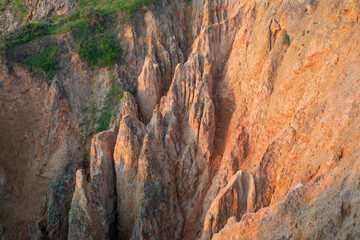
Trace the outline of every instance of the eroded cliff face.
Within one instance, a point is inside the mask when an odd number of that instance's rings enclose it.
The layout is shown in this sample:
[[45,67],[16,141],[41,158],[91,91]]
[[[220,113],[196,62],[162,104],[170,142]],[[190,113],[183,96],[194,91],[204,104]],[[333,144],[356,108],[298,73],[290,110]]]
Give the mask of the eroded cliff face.
[[[0,58],[1,154],[0,171],[1,235],[5,238],[98,239],[356,239],[360,228],[360,162],[359,158],[360,120],[360,44],[360,2],[353,0],[271,0],[194,0],[190,3],[179,1],[166,1],[146,7],[130,21],[121,22],[116,27],[118,40],[125,53],[114,68],[91,69],[72,49],[73,37],[71,33],[54,36],[56,43],[62,46],[58,60],[63,67],[56,75],[50,88],[16,62],[46,42],[46,36],[9,51]],[[119,82],[125,90],[137,90],[135,96],[126,92],[117,107],[118,111],[109,130],[98,134],[87,133],[86,121],[91,113],[82,110],[90,107],[101,108],[113,81]]]
[[[9,0],[5,0],[0,3],[0,34],[8,33],[15,30],[18,27],[24,24],[33,20],[38,21],[44,20],[51,15],[57,15],[70,14],[73,9],[76,5],[76,0],[37,0],[13,1],[17,3],[13,3]],[[16,7],[11,7],[16,4]]]

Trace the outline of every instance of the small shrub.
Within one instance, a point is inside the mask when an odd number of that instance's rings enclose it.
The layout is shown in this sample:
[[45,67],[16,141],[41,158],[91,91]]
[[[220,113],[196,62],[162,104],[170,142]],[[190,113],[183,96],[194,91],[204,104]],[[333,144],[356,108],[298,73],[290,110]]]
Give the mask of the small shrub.
[[286,33],[285,33],[283,41],[283,44],[287,44],[289,47],[290,45],[291,41],[290,43],[290,38],[288,34]]
[[113,77],[112,76],[110,82],[112,85],[110,89],[109,96],[113,98],[115,99],[113,100],[119,100],[123,98],[123,91],[120,85],[115,83],[115,81]]
[[106,31],[102,33],[95,33],[92,37],[91,35],[80,40],[77,45],[76,50],[81,58],[89,63],[91,67],[106,67],[115,64],[117,60],[120,53],[120,48],[118,45],[116,40],[110,35],[109,31]]
[[21,61],[21,65],[22,65],[31,69],[36,68],[40,69],[45,72],[46,76],[47,79],[51,80],[55,75],[59,69],[59,67],[55,65],[55,58],[58,52],[58,48],[55,44],[51,44],[51,46],[45,49],[26,58],[25,60]]

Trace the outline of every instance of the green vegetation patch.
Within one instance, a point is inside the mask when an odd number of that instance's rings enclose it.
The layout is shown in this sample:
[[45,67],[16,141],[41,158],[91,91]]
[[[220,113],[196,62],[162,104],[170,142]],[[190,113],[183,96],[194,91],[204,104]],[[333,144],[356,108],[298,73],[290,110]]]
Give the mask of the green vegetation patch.
[[21,45],[26,43],[36,38],[37,37],[47,35],[49,31],[49,24],[44,23],[42,24],[26,24],[22,27],[6,35],[4,35],[0,36],[0,50],[2,51],[6,51],[18,45]]
[[[11,33],[0,36],[0,53],[6,51],[7,51],[16,46],[24,44],[41,36],[65,33],[70,31],[73,29],[79,29],[94,28],[95,25],[104,25],[104,22],[107,15],[116,11],[126,11],[131,14],[141,9],[141,7],[149,4],[158,2],[158,0],[103,0],[105,1],[97,0],[79,0],[77,3],[77,7],[71,14],[67,15],[55,16],[49,19],[49,21],[45,23],[28,23]],[[0,9],[11,8],[24,15],[26,14],[26,10],[23,5],[23,1],[17,0],[13,1],[7,0],[0,0]],[[88,43],[83,44],[85,47],[97,42],[107,36],[97,36],[88,41]],[[110,42],[106,39],[107,44]],[[107,56],[111,59],[114,57]],[[106,48],[106,46],[102,46],[102,48]],[[100,60],[99,64],[102,65]]]
[[286,33],[285,33],[283,41],[283,44],[287,44],[289,47],[290,45],[291,41],[290,43],[290,38],[288,34]]
[[26,2],[22,0],[0,0],[0,13],[7,9],[16,16],[23,17],[27,14],[26,8],[24,4]]
[[77,3],[79,7],[79,9],[83,9],[87,7],[93,7],[93,8],[98,10],[103,14],[108,14],[116,11],[123,10],[133,13],[137,11],[143,6],[153,3],[155,3],[159,0],[79,0]]
[[115,64],[117,60],[120,53],[120,48],[115,38],[110,35],[109,31],[106,31],[98,33],[86,35],[79,39],[77,44],[76,51],[79,55],[81,59],[87,61],[91,67],[104,67],[109,66]]
[[86,28],[87,24],[84,20],[80,19],[60,24],[42,23],[28,23],[14,31],[8,34],[0,36],[0,52],[7,51],[19,45],[22,45],[30,41],[42,36],[63,33],[67,32],[74,28]]
[[82,60],[87,61],[91,67],[106,67],[112,65],[116,62],[121,51],[116,39],[110,35],[110,31],[103,28],[105,20],[97,13],[90,13],[85,15],[80,19],[76,19],[76,15],[73,20],[57,18],[55,23],[29,23],[9,34],[0,36],[0,51],[6,51],[16,46],[24,44],[41,36],[50,35],[68,32],[72,29],[77,29],[75,32],[75,36],[77,43],[75,51],[78,52]]
[[36,69],[40,69],[46,74],[46,78],[50,80],[54,77],[59,68],[55,63],[55,59],[58,52],[58,48],[55,44],[51,44],[51,46],[40,51],[32,55],[31,55],[22,61],[21,60],[21,65],[22,65],[31,69],[35,68]]

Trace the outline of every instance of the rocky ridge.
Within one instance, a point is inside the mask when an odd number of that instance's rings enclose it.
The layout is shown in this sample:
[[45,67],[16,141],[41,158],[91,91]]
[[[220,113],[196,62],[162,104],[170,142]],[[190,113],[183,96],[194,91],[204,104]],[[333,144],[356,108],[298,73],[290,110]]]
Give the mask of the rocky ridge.
[[[13,62],[27,52],[21,46],[1,58],[1,137],[10,141],[2,144],[0,181],[1,221],[5,237],[24,236],[57,239],[298,239],[348,239],[357,237],[359,227],[359,156],[358,151],[359,127],[359,27],[360,5],[357,1],[285,0],[268,1],[195,0],[190,3],[165,0],[162,7],[147,7],[133,22],[118,24],[118,40],[125,51],[121,62],[114,67],[116,78],[125,89],[137,88],[136,97],[126,92],[119,105],[119,112],[110,130],[87,137],[85,146],[78,140],[81,133],[82,109],[89,104],[87,96],[93,95],[99,107],[110,84],[111,69],[90,69],[71,49],[72,35],[68,34],[56,36],[56,42],[63,44],[60,60],[70,66],[59,72],[48,91],[44,83],[31,77],[27,70]],[[78,170],[83,153],[89,151],[90,167]],[[27,44],[27,49],[37,49],[40,39]],[[45,174],[36,173],[36,168],[44,162]],[[24,202],[15,199],[24,194],[31,196]],[[14,126],[20,119],[24,122],[20,130]],[[49,191],[46,186],[45,179],[52,179]],[[26,174],[25,164],[34,168]],[[23,180],[29,184],[15,189]],[[7,162],[10,158],[18,160],[12,165]],[[25,149],[18,149],[20,138]],[[35,206],[25,210],[25,205]],[[36,116],[42,116],[40,123]]]

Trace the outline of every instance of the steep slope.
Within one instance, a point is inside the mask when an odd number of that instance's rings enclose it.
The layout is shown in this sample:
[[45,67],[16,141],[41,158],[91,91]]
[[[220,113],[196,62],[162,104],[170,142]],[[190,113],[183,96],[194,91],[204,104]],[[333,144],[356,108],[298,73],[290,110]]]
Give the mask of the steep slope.
[[[169,85],[171,70],[183,57],[179,47],[185,47],[185,41],[181,38],[182,31],[178,24],[182,23],[176,18],[169,22],[171,15],[180,4],[174,3],[173,5],[167,4],[164,12],[159,8],[150,10],[146,9],[132,17],[136,21],[124,20],[121,11],[116,17],[121,24],[117,25],[114,31],[121,46],[124,50],[121,61],[113,68],[93,68],[79,58],[78,54],[74,52],[75,32],[43,37],[12,49],[1,56],[1,146],[2,188],[5,194],[1,198],[1,215],[0,220],[5,238],[15,239],[44,237],[54,239],[66,239],[68,235],[69,215],[75,184],[75,173],[78,168],[84,168],[86,176],[91,173],[88,164],[93,157],[90,153],[91,139],[102,115],[107,96],[113,90],[113,86],[122,85],[122,88],[136,92],[138,84],[134,79],[139,76],[146,56],[160,63],[161,83],[165,89]],[[30,69],[27,68],[20,62],[50,44],[54,44],[59,48],[55,61],[59,68],[52,82]],[[159,26],[163,35],[158,37]],[[117,103],[110,107],[119,108]],[[184,18],[180,13],[177,18]]]
[[[360,198],[359,151],[360,51],[359,38],[360,4],[355,0],[277,0],[273,1],[261,0],[242,1],[234,0],[194,0],[190,3],[179,1],[166,1],[145,7],[128,22],[121,13],[114,15],[120,19],[114,31],[124,53],[113,68],[92,68],[74,52],[75,36],[72,32],[38,39],[8,51],[1,57],[0,88],[1,119],[1,154],[0,163],[1,223],[4,237],[21,239],[40,237],[55,239],[341,239],[357,238],[360,227],[358,204]],[[61,66],[48,91],[46,84],[17,62],[45,44],[50,37],[61,48],[57,60]],[[90,108],[101,109],[114,83],[136,94],[127,93],[114,107],[119,110],[108,131],[95,134],[85,122],[98,113],[83,111]],[[52,180],[48,190],[45,183]]]
[[14,30],[18,27],[29,21],[35,20],[36,21],[43,20],[51,15],[55,15],[70,14],[73,9],[76,5],[76,0],[57,0],[53,1],[45,0],[32,0],[18,1],[2,0],[0,3],[0,34],[10,32]]

